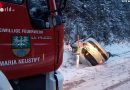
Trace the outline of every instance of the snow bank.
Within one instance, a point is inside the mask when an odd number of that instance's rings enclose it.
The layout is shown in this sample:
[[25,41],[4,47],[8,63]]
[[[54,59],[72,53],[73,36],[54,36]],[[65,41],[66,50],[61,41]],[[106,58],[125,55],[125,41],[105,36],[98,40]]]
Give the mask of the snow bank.
[[105,49],[113,54],[113,55],[105,64],[101,65],[99,65],[91,67],[85,66],[85,64],[80,64],[80,67],[78,68],[76,68],[75,64],[75,60],[74,56],[76,56],[70,52],[65,48],[64,55],[63,63],[59,70],[63,75],[64,77],[64,90],[81,90],[79,89],[86,90],[114,90],[112,89],[119,90],[124,90],[121,88],[125,88],[125,90],[130,90],[130,88],[128,87],[130,84],[130,48],[130,44],[126,42],[123,42],[123,43],[108,45],[110,46],[105,46]]

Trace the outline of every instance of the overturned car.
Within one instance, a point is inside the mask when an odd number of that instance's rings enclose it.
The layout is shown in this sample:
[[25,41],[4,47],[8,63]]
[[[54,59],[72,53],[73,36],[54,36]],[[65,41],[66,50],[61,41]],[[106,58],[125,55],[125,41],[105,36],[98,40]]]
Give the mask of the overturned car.
[[103,49],[99,43],[94,39],[93,38],[89,38],[86,42],[83,42],[81,49],[80,60],[82,64],[83,58],[82,58],[83,56],[85,60],[86,60],[93,66],[100,64],[102,64],[106,61],[107,61],[109,57],[109,53],[104,49]]

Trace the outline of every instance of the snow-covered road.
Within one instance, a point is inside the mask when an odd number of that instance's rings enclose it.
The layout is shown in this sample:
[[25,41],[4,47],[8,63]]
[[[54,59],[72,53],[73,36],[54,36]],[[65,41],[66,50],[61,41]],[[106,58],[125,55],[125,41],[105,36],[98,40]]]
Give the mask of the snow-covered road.
[[128,43],[122,43],[118,44],[114,44],[110,46],[106,46],[105,49],[113,54],[115,54],[115,56],[111,57],[105,64],[101,65],[99,65],[91,67],[85,66],[85,64],[80,64],[80,67],[78,68],[76,68],[73,58],[70,52],[67,52],[65,49],[64,58],[64,62],[62,66],[59,70],[61,71],[64,76],[64,90],[100,90],[130,90],[130,44]]

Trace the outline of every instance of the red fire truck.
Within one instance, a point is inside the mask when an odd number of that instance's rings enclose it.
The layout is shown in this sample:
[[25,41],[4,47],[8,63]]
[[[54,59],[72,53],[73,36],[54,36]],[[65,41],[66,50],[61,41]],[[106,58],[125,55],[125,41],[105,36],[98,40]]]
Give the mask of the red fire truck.
[[[0,79],[0,90],[62,90],[62,84],[63,78],[60,72],[56,71],[62,63],[63,52],[64,24],[63,26],[62,11],[65,6],[66,0],[0,0]],[[3,77],[8,79],[9,83],[4,84],[5,80]],[[9,85],[10,82],[11,85]]]

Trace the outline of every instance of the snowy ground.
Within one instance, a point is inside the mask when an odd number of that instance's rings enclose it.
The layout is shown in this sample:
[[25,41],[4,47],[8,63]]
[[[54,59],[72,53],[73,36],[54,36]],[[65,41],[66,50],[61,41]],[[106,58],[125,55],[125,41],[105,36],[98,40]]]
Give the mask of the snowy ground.
[[63,75],[64,77],[64,90],[100,90],[130,90],[130,43],[125,42],[123,43],[117,44],[113,44],[109,46],[105,46],[105,49],[115,55],[109,59],[105,64],[101,65],[93,66],[91,67],[85,64],[80,64],[80,67],[78,68],[76,68],[75,61],[76,63],[74,56],[75,58],[75,54],[73,54],[70,52],[65,48],[64,55],[63,63],[59,70]]

